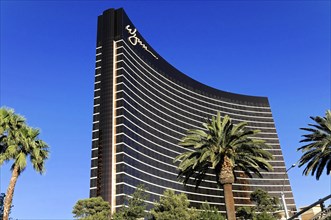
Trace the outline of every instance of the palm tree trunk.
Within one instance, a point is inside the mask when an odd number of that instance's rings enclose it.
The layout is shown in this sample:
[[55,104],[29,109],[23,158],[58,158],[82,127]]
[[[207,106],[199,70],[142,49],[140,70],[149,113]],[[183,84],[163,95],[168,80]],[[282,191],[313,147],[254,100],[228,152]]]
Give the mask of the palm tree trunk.
[[227,220],[236,220],[235,210],[234,197],[233,199],[232,184],[230,183],[228,183],[223,185],[224,196],[226,208],[227,218]]
[[11,177],[9,185],[7,191],[4,204],[4,209],[3,220],[8,220],[10,212],[10,208],[11,208],[14,191],[17,180],[19,175],[18,168],[19,167],[15,166],[12,172],[12,177]]
[[220,171],[219,180],[223,187],[224,196],[226,208],[227,218],[227,220],[236,220],[235,206],[234,201],[232,189],[232,184],[234,183],[233,166],[231,161],[229,157],[225,156],[224,159],[222,166]]

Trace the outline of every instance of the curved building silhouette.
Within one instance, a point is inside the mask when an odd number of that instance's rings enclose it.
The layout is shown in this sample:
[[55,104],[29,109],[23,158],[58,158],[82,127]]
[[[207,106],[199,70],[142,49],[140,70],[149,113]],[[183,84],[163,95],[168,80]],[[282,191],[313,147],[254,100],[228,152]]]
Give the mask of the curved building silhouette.
[[228,114],[235,123],[247,121],[249,128],[262,130],[258,137],[265,140],[273,148],[268,150],[274,155],[274,159],[271,163],[275,170],[271,172],[263,172],[264,179],[256,178],[250,179],[240,172],[236,172],[238,177],[233,187],[236,207],[253,205],[250,202],[250,193],[258,188],[264,189],[272,196],[279,197],[284,185],[284,190],[288,208],[294,210],[295,205],[269,103],[267,98],[230,93],[209,87],[185,75],[172,66],[165,60],[147,43],[127,16],[123,9],[110,9],[105,11],[98,18],[95,76],[93,124],[90,190],[90,197],[101,196],[110,203],[113,211],[123,205],[125,196],[132,194],[139,184],[145,184],[149,198],[147,203],[152,205],[154,201],[159,199],[165,189],[169,188],[187,194],[192,206],[198,207],[206,201],[215,206],[221,211],[225,213],[223,190],[218,188],[214,177],[210,174],[197,190],[194,185],[183,186],[176,178],[178,173],[177,164],[172,163],[174,158],[187,150],[178,145],[179,140],[185,135],[188,129],[202,129],[201,124],[220,110],[221,115]]

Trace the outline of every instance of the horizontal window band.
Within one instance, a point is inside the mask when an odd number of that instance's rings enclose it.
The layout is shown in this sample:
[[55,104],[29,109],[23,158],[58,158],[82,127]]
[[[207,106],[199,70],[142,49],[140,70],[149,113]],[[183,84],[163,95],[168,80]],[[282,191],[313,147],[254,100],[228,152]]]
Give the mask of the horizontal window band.
[[[169,167],[171,168],[169,169],[175,169],[176,171],[178,167],[172,163],[171,164],[158,160],[153,157],[147,155],[141,152],[134,148],[123,142],[119,143],[117,143],[116,146],[121,144],[129,148],[137,153],[141,155],[158,163],[161,163]],[[149,150],[153,151],[153,152],[165,157],[169,158],[169,159],[173,160],[174,158],[168,156],[158,152],[154,150],[152,150],[148,147],[132,139],[135,142],[146,149]],[[284,175],[285,171],[283,172],[277,172],[273,171],[269,172],[262,172],[262,171],[259,173],[264,174],[270,175],[275,174],[279,174]],[[206,175],[210,176],[214,176],[214,174],[206,173]],[[235,171],[235,173],[244,173],[241,171]],[[122,153],[123,152],[119,152],[115,154],[118,155]],[[128,137],[126,134],[122,133],[122,135],[124,135]],[[139,162],[141,161],[136,159],[134,159]],[[172,173],[169,171],[167,171],[167,173]],[[175,172],[174,175],[176,174],[177,176],[177,172]],[[127,155],[124,151],[123,153]],[[281,178],[282,181],[284,178]],[[286,168],[284,167],[283,167],[284,169]],[[288,179],[284,179],[286,180],[288,180]],[[262,179],[263,181],[263,178]]]
[[[134,160],[139,162],[140,163],[144,165],[153,168],[151,169],[155,169],[163,173],[167,173],[171,175],[177,176],[179,174],[177,173],[173,173],[169,171],[165,170],[162,169],[151,165],[135,158],[128,154],[124,152],[119,152],[121,153],[116,153],[116,155],[122,154],[126,156],[127,157],[129,157]],[[158,162],[159,162],[159,161],[153,158],[141,153],[143,155],[146,157],[150,157],[149,158],[154,160]],[[116,165],[119,164],[124,163],[126,162],[120,162],[116,163]]]
[[[141,173],[144,173],[155,178],[157,178],[167,182],[170,182],[181,186],[184,184],[182,183],[177,181],[166,179],[156,175],[151,174],[136,168],[124,162],[125,165],[130,167],[136,170]],[[214,189],[216,188],[209,187],[199,186],[199,188],[210,190],[220,191],[224,191],[222,189],[218,188]],[[223,198],[223,196],[216,195],[212,195],[212,197],[221,198]],[[187,184],[185,185],[193,188],[195,188],[195,185],[190,184]],[[121,172],[117,173],[116,172],[116,176],[118,174],[124,174]],[[200,194],[203,195],[211,195],[209,194]],[[125,174],[132,176],[130,174],[126,173]],[[216,182],[212,182],[215,184],[216,184]],[[158,186],[162,187],[159,185],[158,185]],[[188,192],[190,192],[189,190]]]
[[[131,185],[125,182],[120,182],[115,184],[117,185],[115,186],[119,185],[123,185],[130,186],[132,188],[136,189],[137,187]],[[163,197],[163,194],[159,194],[154,192],[148,191],[146,189],[146,192]],[[254,191],[242,191],[232,190],[235,192],[242,192],[247,193],[251,193]],[[241,197],[235,197],[233,198],[240,199],[249,199],[251,198]],[[131,195],[123,194],[116,194],[116,196],[126,195],[132,197]],[[293,197],[290,197],[286,198],[287,200],[291,199],[295,199]],[[178,192],[178,190],[170,188],[166,188],[169,189],[173,190],[177,192]],[[254,204],[249,204],[249,206],[257,206]],[[238,206],[241,204],[237,204]],[[289,206],[292,204],[288,204]],[[220,203],[223,204],[224,206],[224,203]],[[201,202],[200,200],[199,204]],[[185,191],[184,193],[186,194]],[[214,203],[217,204],[219,203]],[[294,205],[293,203],[292,205]]]
[[[172,175],[177,177],[178,173],[177,172],[175,173],[165,170],[162,169],[151,165],[140,160],[124,152],[119,152],[121,153],[116,153],[116,155],[122,154],[126,156],[124,157],[129,157],[137,162],[149,167],[152,169],[158,170],[158,171]],[[238,179],[245,180],[268,181],[282,181],[285,179],[283,178],[279,179],[273,178],[269,179],[265,178],[252,178],[246,177],[248,178],[239,177],[235,177]],[[215,181],[205,180],[203,181],[208,182],[215,183]],[[123,162],[124,161],[116,163],[117,164],[125,164],[127,163]],[[206,173],[206,175],[214,176],[214,174]],[[195,179],[193,178],[189,178],[193,180]],[[286,186],[291,186],[289,185],[283,185]],[[290,179],[286,179],[284,180],[288,180]],[[159,160],[154,160],[157,161]]]
[[[174,158],[167,155],[161,153],[144,145],[139,142],[135,140],[129,136],[123,133],[119,134],[121,135],[125,135],[128,138],[135,142],[149,151],[151,151],[157,154],[162,155],[162,156],[167,158],[173,160]],[[141,153],[139,154],[143,154],[138,151],[137,151],[133,148],[127,144],[123,142],[119,143],[116,143],[116,145],[123,144],[128,147],[135,151]],[[170,165],[162,161],[156,160],[158,162],[163,163],[167,165]],[[172,167],[175,167],[176,169],[177,166],[172,165]],[[160,144],[159,146],[161,147]],[[144,153],[143,155],[145,155]]]
[[[122,42],[125,44],[126,48],[122,46],[116,48],[118,49],[123,48],[127,53],[128,54],[139,64],[141,65],[140,62],[139,62],[125,49],[127,48],[137,57],[141,60],[140,61],[150,68],[150,69],[158,75],[172,84],[190,93],[194,94],[198,96],[204,97],[205,99],[209,99],[214,101],[216,102],[239,106],[251,108],[266,109],[270,110],[270,107],[254,106],[249,105],[245,105],[223,101],[205,96],[180,86],[170,80],[159,73],[155,70],[143,60],[129,47],[125,41],[121,39],[122,40],[116,41],[118,42]],[[144,69],[157,79],[157,77],[152,74],[147,70],[144,67]],[[185,94],[185,93],[178,90],[179,93]],[[165,83],[161,80],[158,81],[161,81],[159,82],[164,84]],[[236,94],[234,95],[238,95],[240,94]],[[233,92],[232,94],[234,94]]]
[[[267,116],[269,117],[260,116],[242,115],[244,114],[233,113],[222,111],[226,114],[239,115],[237,116],[248,117],[257,118],[270,119],[271,121],[267,123],[273,123],[272,116],[273,115]],[[131,86],[135,88],[135,90],[137,90],[144,94],[146,94],[143,92],[138,88],[127,78],[124,75],[120,76],[124,78],[132,85],[126,87],[130,89]],[[131,71],[127,71],[124,67],[120,67],[132,78],[133,78],[129,72],[134,72],[134,70],[133,70],[129,67]],[[182,103],[176,100],[177,99],[170,98],[166,95],[160,92],[160,93],[177,103],[181,104]],[[176,108],[178,107],[174,105],[173,105],[167,101],[163,100],[163,101],[169,105],[171,105]],[[199,111],[193,106],[189,106],[189,108],[194,110],[197,111]],[[141,87],[148,91],[147,89],[138,82],[136,81]],[[196,115],[194,116],[199,117],[201,116],[185,111],[189,114]],[[209,115],[213,115],[215,114],[209,113],[204,113]],[[122,82],[121,82],[116,85],[121,84],[126,84]],[[154,93],[150,93],[153,95],[156,97],[157,97]],[[256,114],[261,114],[261,112],[256,112]],[[213,109],[211,110],[218,111],[218,109],[217,109]],[[150,100],[151,98],[151,97],[146,95]],[[195,104],[196,105],[200,106],[201,109],[201,105]],[[219,107],[224,108],[223,106],[219,106]],[[238,109],[232,109],[235,111]],[[191,102],[187,100],[185,100],[188,102]],[[176,95],[172,93],[172,94],[176,96]],[[199,110],[200,112],[203,110]],[[124,61],[123,61],[124,63],[126,62]],[[184,98],[179,98],[182,99]],[[153,100],[155,101],[154,98]],[[249,120],[244,120],[247,121]],[[137,73],[136,75],[138,75]]]
[[[178,131],[172,129],[160,123],[146,115],[137,109],[132,105],[130,103],[126,103],[129,105],[135,110],[145,117],[152,121],[160,126],[172,131],[173,132],[183,136],[187,135],[185,134],[184,134]],[[121,107],[116,108],[116,110],[121,109],[121,108],[126,110],[129,113],[135,118],[139,120],[139,121],[143,121],[141,119],[137,117],[133,114],[127,109],[125,107],[121,106]],[[170,122],[165,119],[161,118],[163,120],[168,122],[166,123],[172,124],[172,125],[177,127],[179,126],[174,123]],[[116,118],[123,117],[127,118],[126,117],[122,115],[118,115],[120,116],[116,116]],[[142,123],[146,124],[145,122]],[[149,125],[148,125],[149,127],[151,126]],[[123,100],[125,100],[124,98]]]
[[[178,127],[178,125],[167,120],[166,119],[159,116],[153,112],[147,109],[143,106],[141,105],[139,101],[138,101],[133,98],[123,90],[120,90],[116,93],[122,92],[126,94],[130,99],[135,101],[139,106],[143,108],[147,111],[150,112],[157,117],[163,120],[168,122],[168,123]],[[119,98],[115,100],[117,101],[124,100],[128,105],[137,111],[142,115],[154,122],[164,127],[166,127],[165,126],[147,116],[139,110],[136,108],[129,102],[124,98]],[[270,134],[278,136],[276,132],[263,132],[263,131],[258,134]],[[187,124],[188,123],[181,120],[170,116],[170,117],[183,123]],[[130,112],[129,110],[122,106],[120,106],[116,108],[116,110],[122,108],[126,109],[129,113]],[[258,128],[262,129],[265,128],[269,128],[270,130],[270,127],[255,127],[253,128]],[[199,127],[190,124],[191,127],[196,127],[200,129],[203,127]],[[173,131],[182,135],[186,135],[177,131],[173,130]],[[201,124],[204,122],[195,120],[194,121],[198,123],[199,121]],[[255,121],[253,123],[261,123],[257,121],[255,122]],[[278,138],[270,138],[273,139],[278,140]],[[247,125],[246,127],[253,127],[251,126]],[[167,114],[163,112],[161,112],[164,114]],[[140,98],[142,98],[138,96],[139,95],[136,95]],[[192,119],[190,118],[190,120],[194,120]],[[235,119],[233,120],[237,120],[239,119]],[[275,129],[274,127],[271,129]],[[272,125],[273,127],[273,124],[269,124]],[[155,106],[154,109],[156,109]],[[119,117],[121,116],[116,116]],[[134,117],[137,118],[139,117]]]
[[[171,137],[175,140],[175,144],[174,142],[171,142],[161,138],[163,136],[160,136],[153,134],[146,130],[142,128],[124,116],[122,117],[124,118],[133,125],[134,125],[134,127],[138,128],[142,131],[148,134],[154,138],[160,140],[177,148],[180,149],[187,151],[194,151],[194,149],[182,147],[178,143],[181,139],[173,137]],[[168,151],[171,151],[176,154],[180,154],[182,153],[174,150],[171,150],[168,148],[160,145],[156,143],[148,138],[143,136],[139,133],[130,128],[130,127],[123,123],[119,124],[117,124],[116,127],[118,127],[122,126],[129,130],[136,135],[137,135],[142,138],[149,142],[153,143],[153,144],[158,146]],[[162,133],[164,132],[161,132],[157,130],[158,132]],[[167,134],[166,134],[164,135],[171,136]],[[135,140],[131,138],[131,137],[129,138],[133,140]],[[129,137],[128,135],[125,136]],[[262,139],[263,141],[263,138],[259,138]],[[264,149],[267,150],[269,149]],[[116,135],[118,135],[117,133]]]
[[[124,118],[128,121],[133,125],[146,133],[147,133],[152,136],[163,141],[168,143],[172,145],[175,145],[171,142],[169,142],[163,139],[162,139],[158,136],[149,132],[146,130],[142,128],[133,122],[125,116],[122,117]],[[149,127],[162,134],[163,135],[168,136],[168,137],[173,139],[177,141],[175,142],[179,142],[180,140],[180,138],[177,138],[170,135],[157,129],[156,129],[149,125],[143,122],[145,125]],[[185,148],[178,145],[181,149],[189,150],[187,149],[189,148]],[[137,133],[135,132],[130,129],[132,132]],[[177,147],[177,143],[175,146]],[[117,124],[116,127],[118,126]],[[127,125],[126,127],[128,128]]]
[[[177,189],[172,189],[175,191],[181,193],[189,194],[193,195],[209,197],[214,198],[224,198],[224,196],[220,196],[216,195],[208,194],[195,193],[195,192],[181,190]],[[121,173],[116,173],[116,175],[121,174],[127,175],[127,176],[144,183],[155,186],[156,187],[164,189],[164,190],[169,189],[169,188],[165,186],[161,186],[154,183],[150,182],[147,181],[133,176],[129,174],[124,172],[119,172]],[[120,183],[116,183],[116,185],[120,185],[122,183],[123,184],[128,184],[124,182],[122,182]],[[243,191],[236,190],[235,189],[234,192],[238,192],[239,193]],[[236,197],[238,200],[239,198],[241,199],[246,197]],[[202,203],[205,201],[197,201],[195,202]],[[153,194],[160,195],[161,197],[161,194],[158,194],[153,192]],[[224,191],[222,190],[220,189],[220,191]],[[225,205],[222,203],[221,203],[221,204]],[[248,191],[251,192],[253,191]],[[190,200],[193,201],[195,200]],[[210,204],[212,204],[211,202]],[[216,204],[218,204],[217,202]]]
[[[172,95],[178,98],[174,99],[165,94],[158,89],[153,86],[145,80],[138,74],[127,64],[125,60],[117,61],[119,62],[123,62],[130,70],[131,71],[127,71],[123,66],[117,69],[121,69],[123,70],[143,88],[148,91],[150,89],[148,89],[136,80],[134,79],[130,73],[134,72],[136,77],[137,75],[142,81],[155,90],[177,103],[181,104],[180,100],[179,102],[178,100],[182,99],[191,104],[199,106],[201,108],[206,108],[205,106],[198,104],[186,99],[185,98],[173,93],[172,91],[163,87],[159,85],[163,90],[168,92]],[[244,112],[250,112],[260,114],[267,114],[270,116],[257,116],[255,117],[261,118],[265,118],[269,119],[273,117],[272,116],[271,112],[268,112],[252,111],[232,108],[224,106],[220,106],[214,105],[215,106],[233,110],[237,112],[239,111]],[[226,112],[226,114],[235,114],[240,115],[246,117],[254,117],[252,116],[243,115],[236,113],[234,113]],[[157,83],[148,77],[141,71],[139,72],[142,74],[156,84],[158,84]],[[212,105],[212,103],[208,103],[203,100],[198,100],[196,97],[195,99],[201,102],[203,102],[209,105]],[[120,54],[125,57],[126,57],[125,54]],[[135,66],[129,59],[128,59],[131,63],[131,64]],[[194,106],[190,107],[194,109]],[[217,110],[213,109],[211,109],[215,111]],[[212,108],[208,108],[206,109],[210,109]],[[192,98],[194,97],[189,97]]]
[[[200,129],[202,128],[201,126],[202,122],[205,122],[205,118],[200,120],[193,119],[189,117],[185,116],[179,114],[175,111],[163,106],[165,109],[174,114],[180,116],[176,118],[162,111],[147,101],[140,97],[141,96],[135,95],[138,97],[151,108],[156,110],[156,112],[161,112],[171,118],[184,124],[186,124],[192,127],[196,127]],[[238,119],[234,118],[232,119],[241,122],[250,122],[258,124],[268,124],[273,127],[269,127],[257,126],[247,125],[246,127],[260,128],[265,129],[270,129],[275,130],[274,124],[269,122],[251,121],[245,121]],[[141,103],[136,100],[131,96],[124,90],[119,90],[115,93],[119,93],[121,92],[123,93],[140,106],[146,110],[150,112],[152,111],[150,110],[149,110],[142,106]],[[198,124],[200,124],[200,126],[196,126],[183,121],[178,118],[186,118],[187,120],[192,121]],[[119,98],[115,100],[117,101],[122,100],[125,100],[125,98]],[[127,100],[126,103],[127,103],[132,106]],[[133,92],[130,88],[129,90],[132,92]],[[163,119],[160,117],[159,117],[159,118]]]
[[[151,140],[145,137],[134,131],[130,128],[124,124],[120,124],[115,127],[122,126],[123,126],[132,132],[136,135],[137,135],[142,138],[151,143],[158,146],[159,147],[164,149],[165,150],[170,151],[178,155],[181,154],[180,152],[167,148],[159,144],[158,144]],[[158,138],[156,138],[163,141],[177,148],[179,148],[183,149],[187,151],[193,151],[191,152],[195,151],[189,148],[184,148],[178,145],[162,139]],[[169,158],[173,159],[174,158],[167,155],[163,154],[162,154],[155,150],[153,150],[150,148],[146,146],[145,148],[149,150],[154,151],[157,153]],[[126,134],[124,135],[133,141],[142,145],[142,144],[131,137],[128,135]],[[117,135],[121,135],[124,133],[119,133],[121,134],[115,134]],[[155,137],[158,137],[155,135],[149,134]],[[147,133],[149,133],[148,131]]]
[[[116,173],[116,175],[123,174],[127,176],[137,180],[141,182],[143,182],[147,184],[152,185],[159,188],[167,189],[169,188],[165,186],[161,186],[154,183],[150,182],[147,181],[131,175],[125,172],[118,172],[120,173]],[[195,195],[206,196],[214,197],[215,196],[211,196],[207,194],[202,194],[188,191],[178,190],[177,189],[174,191],[182,193]],[[221,196],[217,196],[217,198],[224,198]],[[160,193],[159,195],[161,195]]]
[[[185,116],[179,114],[175,111],[163,106],[163,108],[164,108],[170,112],[179,116],[180,117],[176,117],[172,116],[156,107],[150,103],[143,99],[137,95],[136,96],[138,97],[147,105],[151,108],[156,110],[156,112],[160,112],[165,115],[166,115],[174,120],[179,121],[183,124],[185,124],[190,127],[195,127],[199,129],[203,128],[202,127],[202,123],[206,122],[203,119],[199,120],[193,119],[189,117]],[[261,129],[276,130],[274,124],[270,123],[263,122],[257,121],[244,121],[239,119],[233,118],[231,119],[240,122],[251,122],[257,124],[268,124],[271,126],[269,127],[263,127],[263,125],[256,126],[250,125],[248,125],[245,127],[257,129],[255,128]],[[155,114],[156,113],[144,107],[140,101],[135,99],[131,96],[124,90],[118,90],[117,93],[121,93],[121,92],[126,95],[129,99],[133,101],[142,108],[149,112],[151,112],[154,116]],[[123,97],[121,98],[117,98],[116,101],[125,100],[127,104],[136,109],[135,107]],[[180,118],[187,118],[185,119],[201,125],[199,125],[199,126],[191,124],[187,122],[180,120]],[[165,120],[165,119],[161,117],[157,117],[163,120]],[[116,108],[120,108],[123,106],[120,106]],[[276,131],[274,135],[277,135]]]
[[[176,124],[161,117],[154,112],[151,111],[147,109],[138,102],[136,100],[136,102],[139,106],[147,111],[152,115],[176,127],[183,128],[178,126],[178,124]],[[173,117],[163,112],[162,113],[175,120],[187,125],[187,127],[194,127],[198,129],[202,129],[202,127],[201,126],[197,126]],[[150,117],[146,116],[146,115],[136,108],[124,98],[119,98],[115,100],[118,101],[124,100],[131,108],[132,108],[138,112],[142,115],[150,119]],[[251,126],[245,126],[247,127],[257,129],[275,129],[275,128]],[[124,109],[129,112],[130,112],[128,108],[127,110],[124,106],[119,106],[121,107],[117,107],[116,110],[120,109]],[[134,100],[131,96],[126,93],[125,94],[132,100]],[[118,115],[120,116],[116,116],[116,118],[122,117],[122,115]],[[262,131],[261,134],[265,134],[266,133]],[[277,133],[272,133],[275,135],[277,135]],[[152,108],[156,109],[155,107]],[[199,123],[202,124],[202,122]],[[190,128],[185,128],[188,129]]]
[[[121,163],[124,164],[129,167],[136,170],[141,173],[143,173],[152,177],[160,179],[164,181],[169,182],[180,185],[181,186],[184,184],[176,180],[172,180],[164,178],[161,177],[147,172],[139,169],[124,162]],[[275,187],[275,185],[274,184],[270,185],[262,184],[246,184],[234,183],[231,185],[236,186],[246,186],[246,185],[258,187]],[[218,188],[202,186],[199,186],[199,188],[203,189],[219,191],[223,191],[222,189]],[[208,182],[216,185],[217,184],[216,181],[203,180],[205,181],[203,182]],[[187,184],[185,185],[193,188],[195,188],[195,185],[190,184]],[[223,196],[215,195],[214,195],[211,197],[223,198]],[[266,180],[262,178],[261,178],[261,180]],[[290,186],[288,185],[283,185],[286,186]],[[211,194],[207,194],[205,195],[210,195]],[[194,179],[193,177],[192,179]],[[281,185],[280,187],[282,187]],[[189,192],[191,192],[190,190]],[[206,194],[202,194],[204,195]]]
[[[141,123],[150,128],[153,130],[157,131],[157,132],[167,136],[171,138],[176,140],[176,142],[178,142],[182,139],[181,138],[187,135],[169,128],[155,121],[151,119],[149,119],[155,122],[153,123],[155,123],[165,128],[166,129],[171,130],[171,131],[180,135],[182,136],[178,138],[172,135],[159,130],[145,122],[135,115],[130,112],[129,110],[124,107],[119,107],[125,109],[127,112],[128,113],[137,120],[139,120]],[[139,126],[123,115],[116,117],[117,118],[121,117],[124,118],[132,124],[144,131],[154,136],[154,135],[146,131]],[[278,140],[278,138],[259,137],[256,136],[252,138],[255,138],[263,140]],[[140,113],[147,118],[150,118],[144,114]],[[188,148],[180,147],[183,149],[187,149]],[[119,109],[118,107],[116,110]],[[157,138],[159,138],[158,136]]]
[[[160,123],[152,119],[148,116],[147,116],[141,112],[132,105],[130,103],[126,103],[131,107],[145,117],[149,119],[155,123],[165,128],[182,136],[186,136],[187,135],[182,133],[167,127]],[[151,126],[143,121],[139,118],[132,114],[129,110],[122,106],[122,107],[115,108],[117,109],[115,110],[122,109],[126,110],[129,113],[135,118],[150,127],[152,127]],[[130,121],[131,122],[127,117],[123,115],[120,115],[115,117],[115,118],[119,118],[122,117]],[[176,124],[161,118],[163,120],[172,125],[177,126]],[[261,132],[258,134],[266,134],[262,132]],[[275,150],[282,150],[280,149],[272,149]],[[126,99],[121,98],[119,100],[123,99],[124,100]],[[264,138],[264,140],[266,139],[268,138]],[[167,134],[166,134],[167,136],[169,135]],[[179,140],[181,139],[176,139]],[[153,112],[152,114],[154,114]],[[163,133],[162,131],[161,133]],[[171,137],[173,137],[172,135]],[[263,139],[262,137],[261,139]],[[268,150],[270,150],[269,148]],[[153,128],[154,130],[154,127]]]

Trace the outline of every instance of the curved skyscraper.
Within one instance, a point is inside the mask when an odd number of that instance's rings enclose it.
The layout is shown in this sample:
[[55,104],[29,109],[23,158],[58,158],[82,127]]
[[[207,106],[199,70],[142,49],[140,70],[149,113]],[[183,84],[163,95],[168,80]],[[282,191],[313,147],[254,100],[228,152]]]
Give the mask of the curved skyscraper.
[[236,207],[251,205],[249,197],[251,192],[258,188],[268,191],[271,196],[279,197],[284,188],[286,202],[289,209],[295,209],[295,205],[271,111],[267,98],[230,93],[209,87],[196,81],[179,71],[162,58],[144,39],[122,9],[109,9],[99,16],[98,23],[96,54],[94,101],[90,195],[90,197],[101,196],[111,204],[113,210],[123,205],[124,197],[133,193],[136,187],[141,183],[146,186],[149,197],[148,203],[152,204],[154,200],[158,200],[163,191],[168,188],[187,194],[191,205],[198,207],[205,201],[217,207],[220,211],[225,212],[223,190],[218,188],[214,177],[210,174],[197,190],[193,185],[184,186],[176,178],[178,173],[177,164],[172,163],[174,158],[187,150],[178,145],[179,140],[185,135],[188,129],[202,129],[201,124],[220,110],[222,116],[227,114],[233,119],[234,123],[245,121],[251,129],[261,129],[259,137],[267,142],[272,148],[267,150],[274,154],[274,159],[271,163],[275,169],[271,172],[263,172],[264,179],[256,178],[251,179],[236,170],[238,178],[233,186]]

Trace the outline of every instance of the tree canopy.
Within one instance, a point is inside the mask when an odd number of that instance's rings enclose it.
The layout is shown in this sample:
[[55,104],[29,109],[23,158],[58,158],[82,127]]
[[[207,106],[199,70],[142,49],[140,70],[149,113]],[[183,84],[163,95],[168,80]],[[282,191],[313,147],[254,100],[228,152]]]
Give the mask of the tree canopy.
[[279,209],[279,199],[275,197],[271,197],[267,192],[261,189],[258,189],[251,193],[250,198],[251,201],[256,204],[256,206],[255,208],[257,212],[273,212]]
[[143,185],[139,185],[131,196],[126,198],[126,205],[124,206],[112,216],[112,219],[117,220],[135,220],[137,219],[146,217],[149,213],[145,212],[146,209],[146,205],[145,200],[147,200],[148,196],[147,196],[145,187]]
[[177,194],[172,190],[169,189],[165,190],[162,197],[160,197],[160,201],[155,204],[153,209],[151,211],[151,215],[153,220],[173,220],[177,219],[184,220],[198,220],[199,214],[196,209],[190,208],[189,207],[190,201],[189,203],[187,196],[183,193]]
[[301,136],[304,138],[299,143],[307,143],[296,150],[300,150],[303,154],[299,161],[299,167],[306,165],[305,169],[303,170],[303,174],[308,175],[311,173],[312,176],[316,175],[316,178],[318,181],[324,170],[325,170],[326,175],[330,175],[331,171],[331,111],[327,110],[324,117],[317,116],[315,117],[310,117],[316,124],[308,124],[309,128],[300,128],[309,133]]
[[73,209],[72,213],[74,214],[74,218],[77,218],[83,220],[105,220],[110,218],[110,206],[108,202],[103,200],[102,197],[95,197],[91,198],[79,200],[78,200]]
[[279,202],[278,198],[274,197],[272,197],[265,191],[261,189],[256,189],[256,190],[252,192],[250,196],[250,200],[256,205],[252,207],[245,206],[247,207],[239,207],[237,210],[237,216],[239,219],[246,220],[250,219],[255,220],[276,220],[272,213],[279,209]]
[[39,138],[40,131],[27,125],[25,120],[22,116],[15,114],[12,109],[4,108],[0,108],[0,165],[6,162],[12,161],[13,163],[11,167],[12,174],[4,202],[3,219],[8,220],[14,193],[14,191],[18,178],[25,169],[27,165],[27,159],[29,158],[34,170],[42,174],[45,170],[45,162],[49,156],[49,148],[47,144]]
[[200,209],[199,212],[199,220],[225,220],[225,217],[221,214],[219,213],[217,208],[209,205],[211,204],[208,203],[206,202],[202,204]]
[[264,143],[266,141],[252,137],[259,133],[259,130],[250,130],[246,128],[247,122],[242,122],[237,124],[233,124],[230,117],[226,114],[222,119],[218,111],[216,117],[213,116],[207,123],[203,123],[203,130],[189,130],[187,135],[182,138],[179,145],[193,149],[193,151],[188,151],[176,157],[175,162],[179,161],[178,169],[179,169],[178,179],[185,184],[193,179],[198,187],[204,179],[206,174],[211,168],[215,175],[217,184],[224,186],[223,188],[228,220],[235,220],[235,210],[232,189],[232,185],[235,179],[234,172],[235,169],[243,171],[248,177],[252,177],[254,173],[257,177],[262,177],[260,170],[271,171],[272,167],[269,162],[273,157],[271,153],[265,150],[270,147]]

